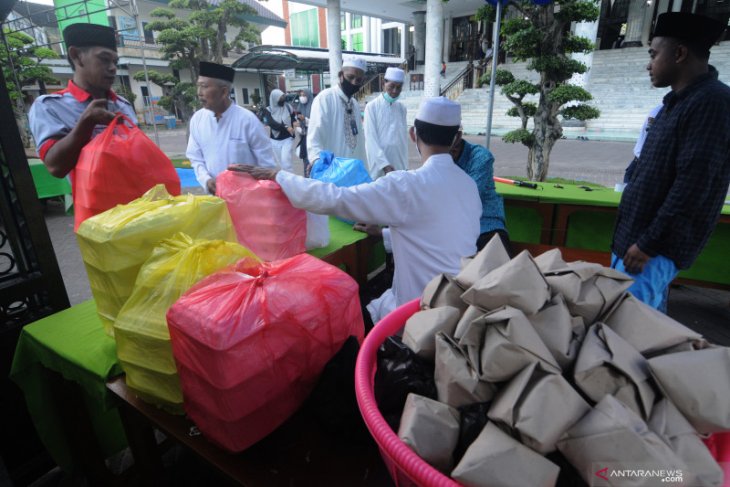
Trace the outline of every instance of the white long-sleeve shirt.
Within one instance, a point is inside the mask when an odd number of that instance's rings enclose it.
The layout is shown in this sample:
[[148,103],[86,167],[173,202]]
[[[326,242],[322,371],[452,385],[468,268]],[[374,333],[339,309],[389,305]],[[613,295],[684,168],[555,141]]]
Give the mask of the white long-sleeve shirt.
[[376,99],[367,104],[365,111],[365,121],[364,125],[367,154],[368,170],[372,179],[374,180],[384,175],[383,168],[389,165],[398,170],[408,170],[407,112],[405,106],[399,102],[390,103],[382,96],[378,96]]
[[477,188],[473,180],[455,164],[449,154],[439,154],[429,158],[422,167],[413,171],[395,171],[371,183],[350,187],[341,187],[280,171],[276,178],[293,206],[320,214],[334,214],[356,221],[389,226],[395,264],[393,287],[396,306],[420,296],[427,283],[439,273],[459,273],[461,257],[472,256],[476,251],[476,241],[479,235],[482,207]]
[[206,109],[198,110],[190,119],[190,134],[186,154],[194,170],[196,178],[203,188],[207,189],[207,181],[214,178],[232,164],[246,164],[265,167],[277,167],[271,143],[260,121],[249,110],[232,103],[218,121],[213,111]]
[[339,87],[335,86],[322,91],[313,99],[309,120],[307,139],[307,149],[309,161],[313,162],[320,157],[320,152],[324,150],[331,152],[337,157],[361,159],[367,168],[367,159],[364,133],[361,118],[360,108],[356,99],[351,98],[351,105],[357,129],[355,148],[350,148],[347,144],[345,130],[351,131],[351,127],[345,125],[347,98]]

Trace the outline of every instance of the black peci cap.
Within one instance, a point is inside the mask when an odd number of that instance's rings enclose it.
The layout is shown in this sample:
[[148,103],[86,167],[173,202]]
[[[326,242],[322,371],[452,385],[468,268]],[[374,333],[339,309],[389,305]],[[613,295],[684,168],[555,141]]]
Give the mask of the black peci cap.
[[220,64],[203,61],[199,62],[199,74],[200,76],[224,80],[224,81],[233,82],[235,70],[229,67]]
[[670,37],[682,40],[693,42],[707,49],[708,49],[718,40],[725,30],[726,26],[718,20],[695,14],[676,12],[668,12],[658,16],[656,25],[653,34],[654,37]]
[[84,23],[75,23],[65,28],[63,32],[63,37],[67,48],[72,46],[81,47],[89,47],[98,46],[110,49],[115,51],[117,50],[115,29],[104,25]]

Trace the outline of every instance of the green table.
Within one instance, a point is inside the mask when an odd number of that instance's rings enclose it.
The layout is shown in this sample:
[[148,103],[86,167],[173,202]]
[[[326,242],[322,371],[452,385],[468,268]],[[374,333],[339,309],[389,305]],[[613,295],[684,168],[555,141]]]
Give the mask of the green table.
[[73,203],[71,186],[67,178],[56,178],[49,173],[46,167],[40,159],[29,159],[29,165],[34,183],[39,199],[43,199],[60,196],[64,197],[65,208],[68,212]]
[[[23,391],[30,414],[40,438],[57,464],[67,471],[82,470],[98,481],[106,484],[108,472],[103,471],[103,460],[127,446],[118,411],[106,386],[108,380],[122,373],[116,354],[116,342],[105,333],[96,311],[95,301],[90,300],[25,326],[20,335],[16,348],[10,376]],[[349,225],[330,217],[331,241],[327,247],[315,250],[310,253],[335,265],[341,265],[356,279],[362,279],[373,265],[379,265],[377,247],[382,245],[378,240],[353,230]]]
[[[538,190],[503,184],[496,184],[498,193],[504,197],[508,231],[513,240],[534,251],[539,251],[549,247],[560,247],[574,258],[582,258],[586,260],[599,260],[603,263],[610,262],[610,249],[617,208],[622,194],[607,188],[593,188],[589,192],[577,185],[544,183],[538,183]],[[727,250],[730,246],[730,205],[725,205],[718,223],[708,243],[691,268],[680,272],[678,278],[684,282],[711,287],[730,287],[730,261],[727,257]]]

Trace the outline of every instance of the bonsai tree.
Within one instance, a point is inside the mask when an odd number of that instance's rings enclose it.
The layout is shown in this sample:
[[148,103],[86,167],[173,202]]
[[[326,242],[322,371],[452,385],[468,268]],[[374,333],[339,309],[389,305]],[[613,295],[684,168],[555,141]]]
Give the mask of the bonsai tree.
[[[583,120],[598,118],[601,114],[596,108],[583,103],[592,99],[591,94],[581,87],[569,84],[570,77],[587,71],[586,65],[570,57],[570,53],[587,53],[593,51],[594,45],[589,39],[570,34],[571,22],[593,21],[598,18],[599,10],[597,3],[590,0],[562,0],[540,5],[528,0],[511,0],[506,4],[519,15],[504,21],[501,31],[503,42],[500,48],[511,54],[516,61],[527,61],[527,69],[539,73],[539,82],[533,82],[516,78],[507,70],[497,70],[496,84],[501,87],[501,92],[515,105],[506,114],[521,118],[521,128],[508,132],[502,139],[507,142],[524,144],[528,149],[527,176],[534,181],[544,181],[547,177],[551,152],[556,141],[564,134],[559,118]],[[493,20],[496,12],[494,7],[487,5],[478,10],[477,19]],[[538,103],[524,101],[527,95],[537,95]],[[480,81],[488,84],[491,74],[487,72]],[[533,129],[529,131],[527,127],[529,118],[533,118]]]

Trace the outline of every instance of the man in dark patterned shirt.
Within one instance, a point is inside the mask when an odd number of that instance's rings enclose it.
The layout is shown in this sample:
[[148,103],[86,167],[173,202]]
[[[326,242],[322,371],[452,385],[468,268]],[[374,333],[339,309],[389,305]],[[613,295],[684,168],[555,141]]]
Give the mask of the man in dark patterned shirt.
[[727,193],[730,180],[730,87],[717,80],[718,73],[708,62],[710,48],[725,30],[725,25],[715,20],[697,15],[675,12],[659,15],[649,51],[651,59],[647,67],[653,85],[657,87],[671,86],[672,91],[665,96],[663,105],[648,135],[619,207],[612,245],[613,267],[626,272],[636,280],[629,290],[647,304],[665,311],[668,286],[679,270],[690,267],[712,233]]

